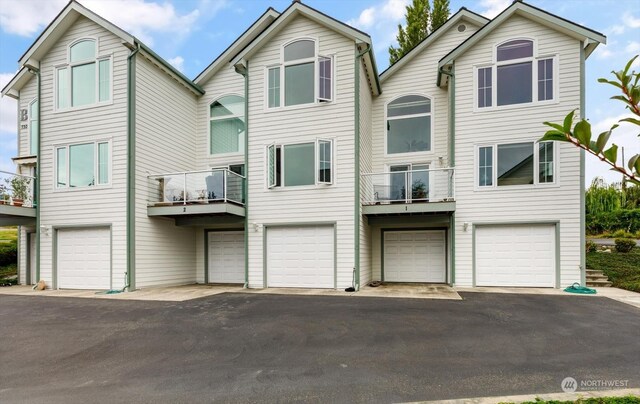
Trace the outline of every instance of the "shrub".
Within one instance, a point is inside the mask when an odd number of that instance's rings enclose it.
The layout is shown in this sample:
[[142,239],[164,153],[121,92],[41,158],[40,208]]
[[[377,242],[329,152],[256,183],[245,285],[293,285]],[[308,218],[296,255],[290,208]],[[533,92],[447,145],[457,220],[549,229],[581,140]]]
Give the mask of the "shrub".
[[615,241],[615,247],[618,252],[623,253],[627,253],[631,251],[636,246],[636,242],[634,239],[628,238],[616,238]]
[[14,243],[0,246],[0,267],[4,267],[13,264],[17,263],[17,247]]
[[586,243],[586,251],[587,253],[591,252],[595,252],[597,249],[597,244],[594,242],[590,240],[589,239]]
[[621,229],[619,229],[614,232],[612,236],[614,238],[633,238],[634,236],[634,235],[628,232]]
[[614,211],[608,212],[590,213],[586,215],[586,226],[588,234],[601,234],[607,232],[613,232],[617,230],[634,233],[640,231],[640,209],[620,209]]

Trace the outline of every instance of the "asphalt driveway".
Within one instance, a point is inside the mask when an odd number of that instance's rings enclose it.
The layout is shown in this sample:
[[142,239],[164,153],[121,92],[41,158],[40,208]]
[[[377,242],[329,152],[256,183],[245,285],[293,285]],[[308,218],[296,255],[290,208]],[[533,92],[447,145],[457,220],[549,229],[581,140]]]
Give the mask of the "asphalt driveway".
[[283,402],[300,401],[325,402],[390,402],[552,392],[559,391],[562,379],[628,380],[627,387],[640,387],[640,310],[605,298],[475,293],[462,293],[463,301],[433,300],[229,294],[176,303],[42,297],[0,296],[0,403],[27,402],[88,403],[109,402]]

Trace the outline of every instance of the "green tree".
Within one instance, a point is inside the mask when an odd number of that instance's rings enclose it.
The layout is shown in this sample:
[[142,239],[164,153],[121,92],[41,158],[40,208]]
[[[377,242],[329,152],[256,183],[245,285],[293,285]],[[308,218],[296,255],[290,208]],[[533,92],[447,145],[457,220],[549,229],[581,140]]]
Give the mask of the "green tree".
[[[567,115],[562,124],[547,122],[543,123],[552,128],[539,141],[557,141],[568,142],[599,158],[603,162],[611,166],[613,170],[622,174],[627,180],[640,186],[640,154],[632,155],[627,162],[618,160],[618,146],[614,144],[607,146],[612,131],[620,125],[614,124],[609,130],[601,133],[592,140],[591,124],[583,118],[573,126],[575,110]],[[612,70],[615,80],[609,80],[601,77],[597,82],[609,84],[619,89],[621,95],[617,95],[610,98],[620,101],[625,104],[625,109],[629,110],[636,117],[627,117],[618,122],[627,122],[640,127],[640,74],[633,71],[629,72],[632,64],[639,55],[635,55],[627,64],[623,70],[617,72]]]
[[398,25],[398,33],[396,37],[398,44],[398,49],[393,46],[389,46],[389,59],[390,65],[394,63],[406,54],[425,38],[430,33],[446,22],[449,16],[449,0],[433,0],[433,13],[431,7],[429,0],[413,0],[411,5],[406,7],[405,20],[407,26]]

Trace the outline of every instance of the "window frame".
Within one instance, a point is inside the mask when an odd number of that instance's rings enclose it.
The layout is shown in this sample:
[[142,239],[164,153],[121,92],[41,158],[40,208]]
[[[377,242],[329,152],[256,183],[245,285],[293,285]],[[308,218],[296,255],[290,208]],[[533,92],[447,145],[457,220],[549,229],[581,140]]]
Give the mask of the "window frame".
[[[304,36],[295,38],[284,43],[280,46],[279,59],[279,63],[268,65],[264,67],[264,111],[268,112],[286,109],[291,109],[306,108],[323,104],[333,104],[336,100],[336,86],[335,82],[336,62],[336,53],[326,54],[319,52],[319,38]],[[313,82],[314,88],[314,98],[313,102],[293,105],[285,105],[285,93],[286,89],[285,74],[286,67],[298,65],[312,63],[314,64],[313,72],[314,76]],[[314,44],[314,56],[312,57],[290,61],[284,61],[284,51],[285,47],[299,41],[312,41]],[[325,59],[330,59],[331,67],[331,99],[326,98],[320,99],[319,83],[320,79],[320,58]],[[269,81],[270,76],[269,72],[279,67],[279,105],[273,107],[269,106],[269,92],[270,88]]]
[[[436,117],[434,97],[423,93],[402,93],[404,94],[395,95],[384,104],[384,119],[383,123],[384,139],[384,157],[389,158],[400,158],[405,159],[415,157],[422,157],[436,154],[434,141],[435,115]],[[425,114],[417,114],[407,115],[400,117],[393,117],[392,120],[396,120],[406,118],[425,116],[430,116],[430,131],[429,135],[430,149],[425,151],[388,154],[388,135],[387,124],[389,119],[388,114],[388,105],[399,98],[412,95],[426,98],[430,100],[430,112]]]
[[[508,109],[512,109],[525,108],[531,106],[550,104],[555,104],[560,102],[559,89],[559,53],[540,54],[538,51],[538,39],[534,37],[511,37],[500,42],[494,44],[492,48],[492,61],[489,63],[484,63],[473,65],[473,112],[481,112]],[[525,63],[531,62],[532,93],[531,94],[532,100],[529,102],[502,105],[498,106],[497,91],[498,93],[498,67]],[[532,41],[533,53],[531,57],[512,59],[501,61],[497,60],[498,47],[510,42],[520,40]],[[553,98],[546,100],[539,100],[538,91],[538,62],[543,60],[552,60],[553,67],[552,74],[552,84]],[[480,89],[478,76],[479,70],[489,68],[491,71],[491,96],[492,102],[490,106],[480,107],[478,101],[479,93]]]
[[[336,164],[336,143],[334,138],[321,137],[306,141],[302,141],[281,143],[276,142],[266,145],[265,150],[265,188],[269,190],[288,189],[302,189],[319,188],[329,186],[336,184],[336,174],[335,170]],[[305,144],[314,144],[314,183],[302,185],[285,186],[285,167],[286,163],[284,155],[284,150],[285,146],[302,145]],[[319,156],[320,150],[319,146],[321,142],[329,142],[331,151],[330,170],[331,179],[329,182],[325,181],[320,181],[319,160]],[[273,159],[274,159],[273,172],[270,167],[271,150],[273,150]],[[280,167],[278,176],[278,149],[280,152]],[[273,175],[273,182],[271,181]]]
[[[53,188],[54,192],[74,192],[95,189],[100,189],[111,188],[112,184],[113,170],[113,154],[112,139],[99,139],[92,141],[84,141],[62,144],[57,144],[53,146]],[[94,179],[96,182],[94,186],[71,187],[69,185],[70,170],[69,159],[69,151],[70,147],[91,144],[95,147],[93,151],[94,157]],[[99,183],[99,172],[100,168],[99,153],[99,144],[107,144],[108,156],[107,168],[108,172],[108,182],[104,183]],[[65,149],[66,163],[65,172],[67,185],[63,186],[58,186],[58,150]]]
[[[237,93],[226,93],[212,99],[208,104],[207,115],[208,113],[207,144],[207,156],[210,158],[221,158],[243,156],[245,151],[245,146],[248,139],[246,135],[247,131],[246,124],[246,100],[244,96]],[[211,118],[211,106],[216,102],[228,96],[236,96],[244,100],[243,113],[243,122],[245,125],[244,135],[242,139],[242,143],[239,152],[234,152],[215,154],[211,153],[211,140],[212,142],[211,123],[214,120],[228,119],[230,117],[238,117],[234,115],[221,118]]]
[[[522,189],[549,188],[559,186],[558,176],[560,175],[559,162],[559,143],[554,141],[541,142],[534,140],[515,140],[504,142],[487,142],[474,145],[474,177],[473,181],[474,185],[474,191],[505,191]],[[499,186],[497,175],[499,162],[498,161],[498,146],[518,144],[531,143],[533,150],[533,184],[507,185]],[[553,143],[553,182],[539,182],[539,175],[540,169],[539,148],[540,143]],[[492,185],[479,186],[480,172],[479,165],[480,161],[479,156],[480,149],[486,147],[492,147]]]
[[[54,89],[53,94],[53,109],[54,113],[81,110],[100,106],[113,104],[113,97],[114,89],[113,80],[114,73],[113,58],[113,54],[104,54],[100,53],[100,41],[98,37],[93,37],[87,36],[75,40],[68,44],[66,48],[66,59],[65,63],[59,64],[53,66]],[[72,106],[73,96],[73,91],[72,87],[73,79],[72,68],[79,66],[91,64],[92,62],[95,66],[95,99],[92,103],[79,106]],[[95,45],[95,58],[75,62],[71,62],[71,48],[75,45],[84,41],[93,41]],[[108,99],[100,102],[100,61],[109,60],[109,84]],[[58,102],[58,94],[59,85],[58,72],[67,69],[66,80],[66,86],[67,92],[66,97],[66,107],[59,107]]]
[[[385,175],[385,185],[391,187],[391,181],[392,167],[405,166],[409,167],[407,171],[395,171],[395,173],[400,173],[409,172],[411,179],[411,186],[413,186],[413,176],[414,166],[426,166],[426,169],[415,169],[418,170],[426,170],[428,174],[428,191],[434,188],[433,185],[433,177],[431,174],[432,167],[434,163],[430,161],[423,161],[411,162],[400,161],[396,162],[390,162],[385,164],[385,173],[389,175]],[[405,196],[405,203],[413,203],[413,201],[421,202],[430,200],[428,196],[426,199],[417,198],[413,199],[413,188],[411,188],[411,194],[407,193],[409,183],[405,183],[405,192],[407,192]]]

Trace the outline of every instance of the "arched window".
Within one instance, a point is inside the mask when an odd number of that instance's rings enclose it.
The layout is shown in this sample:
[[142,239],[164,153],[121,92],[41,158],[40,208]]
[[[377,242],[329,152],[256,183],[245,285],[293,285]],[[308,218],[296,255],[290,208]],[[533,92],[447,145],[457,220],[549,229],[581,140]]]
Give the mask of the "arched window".
[[245,110],[244,98],[236,95],[228,95],[220,98],[210,105],[210,139],[209,152],[211,155],[232,153],[241,153],[244,149],[245,125],[244,108]]
[[391,154],[421,152],[431,151],[431,133],[432,129],[431,110],[431,100],[425,96],[415,95],[406,95],[395,99],[387,104],[387,128],[386,153]]
[[282,106],[281,98],[284,98],[284,106],[289,106],[331,101],[333,97],[333,58],[329,56],[319,56],[317,53],[316,40],[303,38],[283,45],[281,64],[267,68],[267,104],[269,108],[273,108]]
[[66,65],[57,67],[55,76],[56,84],[56,109],[65,109],[71,107],[78,107],[111,101],[111,56],[98,56],[98,41],[90,38],[76,41],[70,44],[68,51],[68,61]]
[[515,39],[497,45],[495,49],[495,59],[492,66],[477,68],[477,107],[481,108],[528,103],[536,101],[548,101],[554,99],[554,57],[536,57],[535,44],[533,40],[525,39]]

